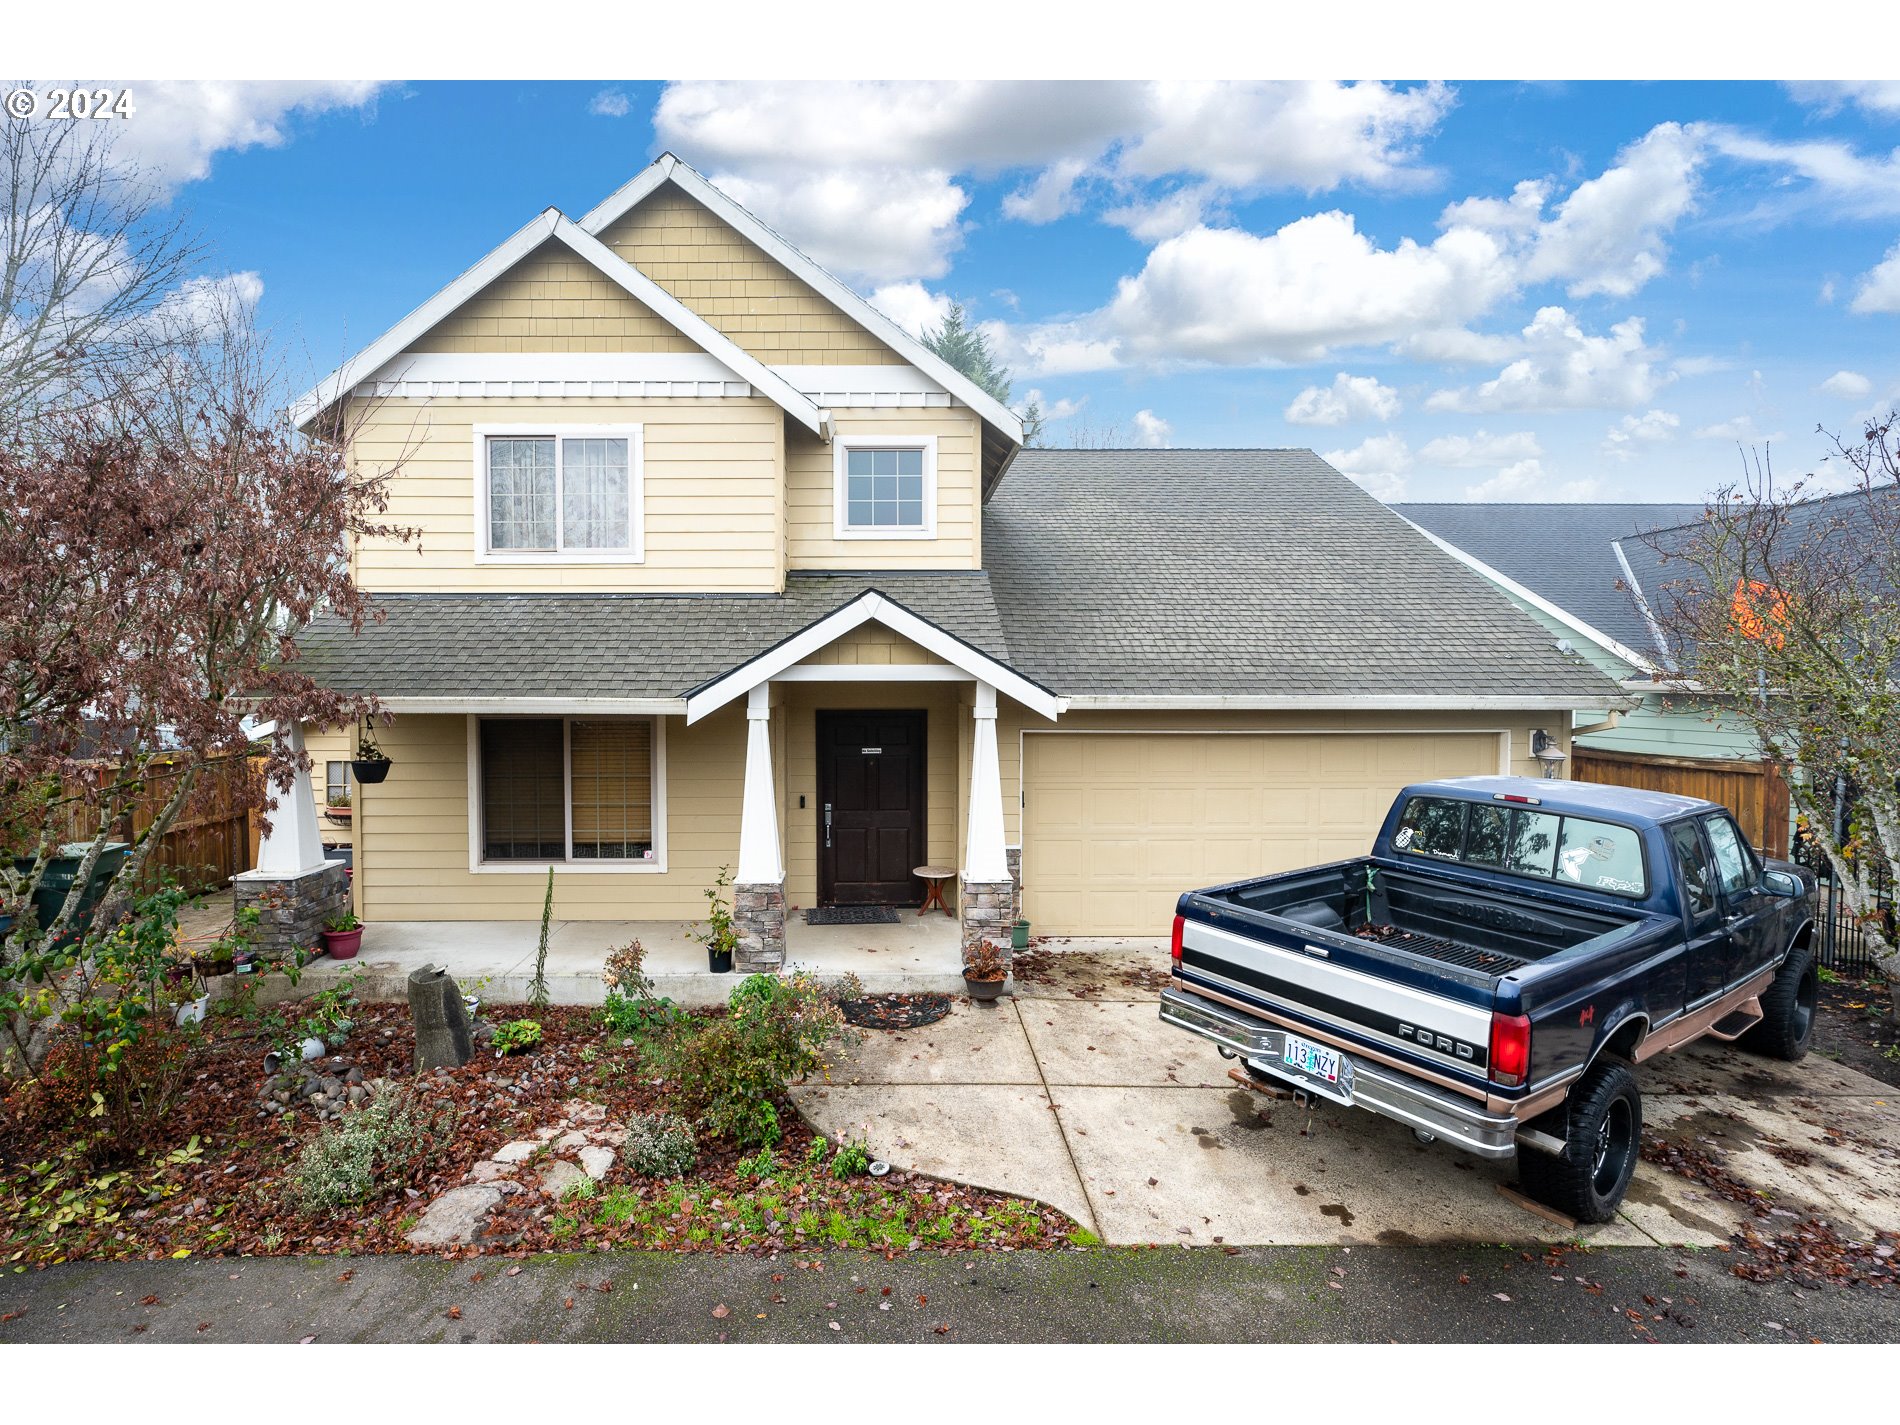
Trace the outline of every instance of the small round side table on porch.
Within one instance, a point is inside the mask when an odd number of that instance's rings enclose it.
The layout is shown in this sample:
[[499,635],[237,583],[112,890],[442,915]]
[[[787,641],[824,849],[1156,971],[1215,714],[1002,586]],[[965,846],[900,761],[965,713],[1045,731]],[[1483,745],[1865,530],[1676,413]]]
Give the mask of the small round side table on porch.
[[925,865],[913,868],[913,874],[926,882],[925,898],[917,913],[921,916],[933,907],[942,910],[947,917],[952,914],[943,899],[943,883],[958,874],[956,868],[936,865]]

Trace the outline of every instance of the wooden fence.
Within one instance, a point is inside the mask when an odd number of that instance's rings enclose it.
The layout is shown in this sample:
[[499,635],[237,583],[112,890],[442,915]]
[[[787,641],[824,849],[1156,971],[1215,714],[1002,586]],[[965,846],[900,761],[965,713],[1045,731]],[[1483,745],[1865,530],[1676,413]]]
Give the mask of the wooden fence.
[[[143,882],[152,887],[168,869],[187,890],[197,893],[227,885],[234,876],[255,866],[260,832],[257,817],[244,794],[245,782],[261,774],[262,759],[221,762],[205,769],[182,810],[148,857]],[[145,833],[172,796],[177,774],[165,763],[158,763],[136,794],[113,832],[114,839],[131,841]],[[74,803],[63,835],[69,840],[90,841],[95,827],[87,817],[83,798],[87,792],[108,786],[120,773],[115,765],[100,762],[89,769],[90,787],[70,789],[83,799]]]
[[1789,853],[1789,803],[1787,786],[1772,763],[1764,761],[1723,761],[1625,755],[1572,746],[1572,774],[1576,780],[1700,798],[1721,804],[1732,812],[1752,844],[1768,856],[1785,859]]

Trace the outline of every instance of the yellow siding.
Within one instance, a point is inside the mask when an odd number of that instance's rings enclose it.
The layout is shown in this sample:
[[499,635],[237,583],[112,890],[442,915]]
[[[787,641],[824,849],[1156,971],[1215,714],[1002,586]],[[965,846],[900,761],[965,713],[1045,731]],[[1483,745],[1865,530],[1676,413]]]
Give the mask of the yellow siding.
[[806,663],[861,665],[870,664],[937,664],[941,662],[935,655],[882,625],[872,622],[860,626],[804,659]]
[[[778,407],[762,397],[634,400],[613,398],[380,400],[371,404],[354,441],[354,457],[362,469],[394,469],[388,521],[424,530],[419,542],[368,541],[357,550],[354,565],[359,583],[376,592],[623,590],[639,592],[775,592],[782,588],[784,421]],[[474,424],[530,424],[550,426],[643,423],[645,560],[642,564],[476,564]]]
[[[786,703],[772,714],[784,727],[782,794],[785,811],[783,848],[787,875],[785,895],[788,907],[814,905],[817,892],[817,853],[822,806],[818,793],[815,713],[820,710],[875,708],[895,710],[920,709],[926,711],[926,844],[929,861],[956,865],[962,843],[963,823],[960,813],[958,727],[966,719],[958,702],[958,683],[794,683],[781,685]],[[804,808],[797,807],[800,795],[807,800]]]
[[[395,764],[386,782],[372,790],[358,822],[357,892],[360,912],[366,920],[539,920],[545,885],[544,873],[470,872],[467,719],[457,716],[399,716],[378,738]],[[697,919],[705,909],[703,891],[737,855],[745,741],[743,709],[730,707],[689,728],[679,717],[665,720],[666,872],[555,872],[555,917],[580,920]]]
[[327,780],[326,763],[330,761],[348,761],[354,757],[356,732],[352,726],[333,730],[305,728],[306,751],[311,761],[310,779],[318,812],[319,833],[326,846],[349,846],[353,840],[354,806],[348,817],[331,814],[326,810]]
[[903,364],[903,359],[756,246],[685,194],[667,184],[599,235],[604,243],[747,352],[771,364],[816,365]]
[[408,348],[418,352],[593,352],[692,353],[700,349],[565,245],[550,241],[521,261]]
[[840,436],[935,436],[937,440],[936,538],[929,540],[839,540],[834,537],[835,448],[800,428],[790,431],[786,447],[787,553],[789,567],[825,569],[968,569],[981,568],[980,421],[964,408],[921,408],[913,409],[843,409],[832,412]]

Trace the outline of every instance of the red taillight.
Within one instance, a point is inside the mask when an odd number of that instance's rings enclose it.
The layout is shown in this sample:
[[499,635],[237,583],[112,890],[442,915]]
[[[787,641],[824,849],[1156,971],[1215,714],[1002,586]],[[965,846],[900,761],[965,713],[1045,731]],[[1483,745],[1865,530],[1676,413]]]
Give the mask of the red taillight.
[[1493,1015],[1489,1057],[1489,1075],[1492,1081],[1501,1085],[1513,1087],[1523,1085],[1528,1071],[1531,1023],[1527,1016],[1508,1016],[1500,1013]]
[[1171,939],[1171,958],[1173,967],[1178,970],[1182,961],[1184,926],[1184,917],[1177,915],[1173,921]]

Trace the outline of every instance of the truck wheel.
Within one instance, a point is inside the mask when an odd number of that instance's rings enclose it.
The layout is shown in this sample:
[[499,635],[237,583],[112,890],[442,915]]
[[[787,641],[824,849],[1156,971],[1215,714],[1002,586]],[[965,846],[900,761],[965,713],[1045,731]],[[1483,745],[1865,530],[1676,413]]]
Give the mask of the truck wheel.
[[1759,998],[1765,1017],[1740,1040],[1743,1046],[1760,1054],[1791,1062],[1800,1060],[1807,1054],[1813,1036],[1818,998],[1818,975],[1811,949],[1802,947],[1792,950],[1768,989]]
[[1518,1160],[1521,1183],[1528,1194],[1584,1224],[1610,1222],[1627,1189],[1639,1156],[1642,1121],[1640,1093],[1634,1073],[1625,1062],[1605,1057],[1588,1072],[1568,1098],[1564,1153],[1556,1156],[1528,1148],[1519,1151]]

